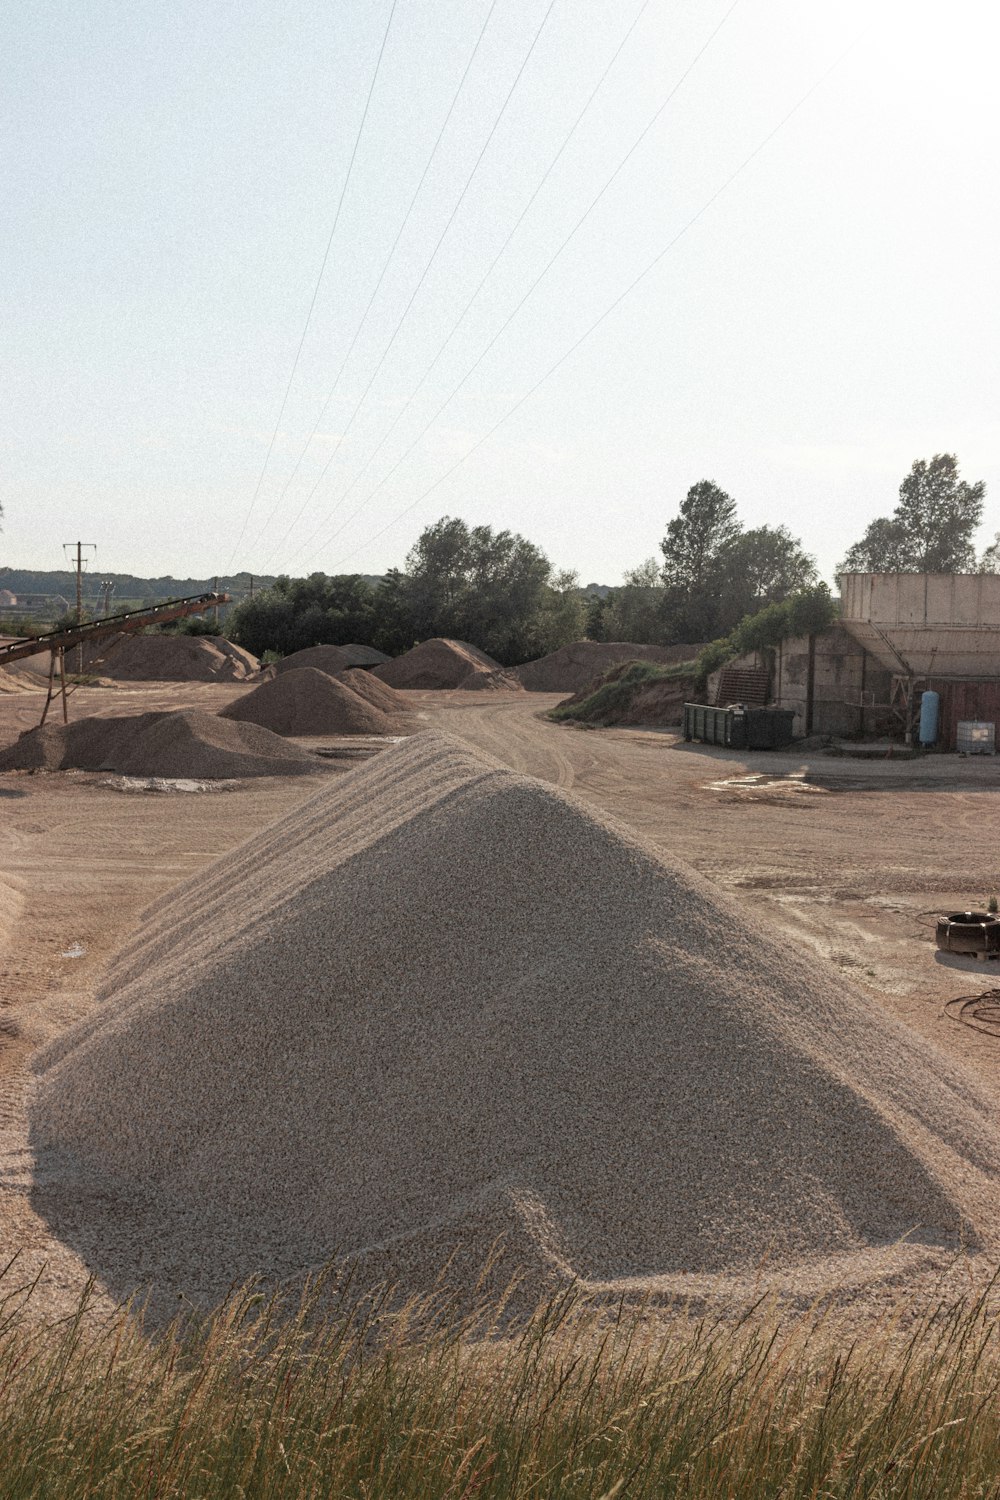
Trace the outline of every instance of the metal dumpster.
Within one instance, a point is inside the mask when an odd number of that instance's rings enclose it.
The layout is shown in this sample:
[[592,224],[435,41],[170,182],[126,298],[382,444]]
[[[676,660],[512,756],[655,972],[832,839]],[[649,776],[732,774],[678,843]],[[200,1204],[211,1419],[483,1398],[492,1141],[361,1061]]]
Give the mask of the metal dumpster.
[[794,713],[790,710],[759,708],[745,708],[739,704],[722,708],[696,704],[684,704],[684,740],[695,740],[728,748],[743,749],[771,749],[782,748],[792,743]]

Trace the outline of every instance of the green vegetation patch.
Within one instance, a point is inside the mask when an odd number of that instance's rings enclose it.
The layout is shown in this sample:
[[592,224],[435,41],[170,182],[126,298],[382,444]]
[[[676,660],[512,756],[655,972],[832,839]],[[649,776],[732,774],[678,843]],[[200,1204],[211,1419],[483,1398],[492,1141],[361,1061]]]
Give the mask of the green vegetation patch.
[[647,661],[631,661],[615,667],[581,694],[577,694],[552,710],[549,717],[556,721],[572,720],[599,724],[616,722],[630,709],[638,696],[657,682],[691,678],[695,669],[693,662],[675,664],[667,666]]

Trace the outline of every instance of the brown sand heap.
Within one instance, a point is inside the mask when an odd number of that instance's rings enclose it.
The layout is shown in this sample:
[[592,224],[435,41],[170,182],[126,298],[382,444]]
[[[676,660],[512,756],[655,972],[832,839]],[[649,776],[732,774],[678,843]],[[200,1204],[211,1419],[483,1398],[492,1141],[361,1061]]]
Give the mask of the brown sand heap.
[[562,647],[546,656],[518,667],[516,671],[521,682],[528,691],[577,693],[613,667],[630,660],[647,660],[669,665],[695,658],[701,648],[697,645],[680,645],[665,647],[626,642],[602,642],[578,641]]
[[[222,637],[194,636],[164,633],[123,633],[84,648],[84,668],[85,672],[118,680],[241,681],[253,676],[259,669],[259,661],[248,652]],[[71,652],[67,658],[68,668],[75,669],[75,662]]]
[[523,692],[524,689],[515,669],[500,668],[493,671],[476,670],[472,672],[458,684],[459,690],[466,691],[474,690]]
[[[761,1268],[778,1283],[802,1291],[820,1274],[852,1275],[856,1287],[942,1263],[959,1235],[973,1248],[995,1238],[1000,1131],[985,1089],[819,961],[790,951],[704,880],[563,791],[510,772],[447,738],[431,733],[379,756],[326,789],[168,898],[111,966],[101,1007],[42,1054],[32,1133],[41,1158],[96,1177],[95,1213],[113,1188],[144,1212],[143,1256],[154,1243],[166,1275],[199,1264],[216,1276],[309,1264],[339,1250],[420,1286],[457,1250],[456,1269],[479,1266],[499,1233],[508,1231],[519,1258],[541,1275],[692,1291],[710,1273],[746,1290]],[[114,1219],[87,1230],[96,1246]]]
[[442,690],[458,687],[472,672],[489,672],[498,668],[499,663],[469,643],[443,638],[432,638],[419,644],[401,656],[373,669],[373,674],[394,688],[417,690]]
[[370,671],[360,668],[349,668],[337,674],[337,679],[370,704],[392,715],[409,714],[411,710],[408,702],[400,693],[373,675]]
[[340,647],[332,645],[318,645],[291,654],[275,662],[265,670],[271,675],[279,675],[286,671],[312,668],[334,676],[348,668],[350,664],[348,656]]
[[303,774],[317,769],[315,760],[304,751],[286,744],[280,737],[254,724],[235,724],[203,711],[186,710],[125,716],[84,718],[65,725],[56,722],[22,733],[14,745],[0,753],[0,771],[19,769],[62,769],[109,770],[123,775],[196,778],[230,778]]
[[398,714],[392,715],[361,697],[343,682],[310,666],[283,672],[260,685],[222,711],[221,717],[262,725],[279,735],[302,736],[328,734],[384,735],[406,732],[409,720]]

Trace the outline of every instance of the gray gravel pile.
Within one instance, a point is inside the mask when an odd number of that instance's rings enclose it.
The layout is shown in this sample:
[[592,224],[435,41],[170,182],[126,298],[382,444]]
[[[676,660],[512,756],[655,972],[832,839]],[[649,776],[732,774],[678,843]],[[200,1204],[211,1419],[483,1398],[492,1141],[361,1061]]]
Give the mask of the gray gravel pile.
[[436,733],[389,750],[326,788],[162,904],[112,966],[100,1009],[43,1053],[32,1124],[36,1147],[145,1203],[143,1239],[169,1265],[199,1261],[224,1280],[229,1272],[289,1270],[339,1252],[423,1286],[453,1253],[452,1275],[472,1280],[499,1233],[529,1274],[689,1291],[701,1276],[755,1279],[758,1266],[789,1288],[808,1291],[816,1274],[848,1274],[863,1291],[905,1267],[934,1265],[960,1237],[973,1248],[995,1234],[1000,1139],[995,1113],[978,1084],[819,963],[790,953],[706,882],[560,790],[514,773]]
[[414,690],[443,690],[465,685],[470,673],[495,671],[500,665],[494,659],[470,643],[444,638],[433,638],[422,642],[404,654],[373,669],[373,674],[394,688]]
[[346,683],[311,666],[284,671],[221,711],[220,717],[259,724],[282,736],[305,736],[327,734],[389,735],[405,732],[410,720],[399,713],[391,714],[355,693]]
[[129,776],[179,778],[229,778],[303,774],[318,769],[315,760],[300,748],[287,745],[279,736],[254,724],[234,724],[208,712],[188,710],[124,716],[84,718],[67,724],[53,723],[22,733],[12,747],[0,752],[0,771],[23,769],[58,771],[63,769],[106,770]]

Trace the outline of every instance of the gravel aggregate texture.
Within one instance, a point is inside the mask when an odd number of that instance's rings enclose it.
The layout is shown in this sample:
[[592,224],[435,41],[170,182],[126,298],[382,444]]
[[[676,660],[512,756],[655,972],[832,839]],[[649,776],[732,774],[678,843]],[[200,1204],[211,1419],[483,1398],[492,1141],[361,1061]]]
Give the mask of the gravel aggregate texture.
[[362,697],[344,682],[312,667],[304,667],[280,673],[221,711],[220,717],[259,724],[283,736],[302,736],[324,734],[350,734],[379,735],[405,732],[408,717],[400,713],[389,713]]
[[603,642],[579,641],[563,646],[546,656],[514,668],[523,686],[530,691],[578,693],[616,665],[632,660],[647,660],[669,665],[692,659],[701,649],[700,645],[679,645],[664,647],[626,642]]
[[367,702],[391,715],[405,714],[411,712],[410,705],[403,695],[373,675],[371,671],[360,668],[349,668],[337,674],[338,680]]
[[187,710],[112,717],[86,717],[68,724],[52,723],[22,733],[12,747],[0,752],[0,771],[23,769],[56,771],[65,769],[106,770],[129,776],[179,778],[229,778],[302,774],[318,770],[315,759],[299,747],[288,745],[281,737],[257,725],[235,723],[201,710]]
[[[123,633],[83,648],[84,671],[114,680],[242,681],[254,676],[259,670],[258,659],[223,637]],[[68,668],[76,667],[71,653],[67,658]]]
[[270,676],[279,675],[286,671],[313,668],[334,677],[351,665],[349,655],[339,647],[332,645],[316,645],[293,653],[271,664],[266,670]]
[[420,643],[402,655],[373,669],[373,674],[394,688],[417,690],[444,690],[458,687],[472,672],[491,672],[499,668],[499,663],[470,643],[443,638],[433,638]]
[[730,1285],[734,1299],[757,1295],[762,1281],[807,1298],[834,1282],[853,1298],[949,1263],[954,1250],[996,1252],[1000,1134],[996,1110],[975,1078],[882,1011],[826,964],[790,951],[705,880],[566,791],[515,773],[451,738],[428,731],[349,772],[164,900],[110,965],[98,1008],[39,1055],[31,1122],[39,1168],[90,1181],[87,1235],[104,1272],[113,1258],[119,1286],[161,1267],[201,1267],[214,1290],[233,1274],[290,1272],[340,1253],[416,1288],[430,1286],[450,1256],[450,1276],[470,1291],[499,1234],[531,1286],[579,1276],[589,1287],[673,1295]]
[[512,691],[525,691],[515,669],[500,668],[494,671],[486,671],[476,670],[472,672],[458,684],[459,690]]

